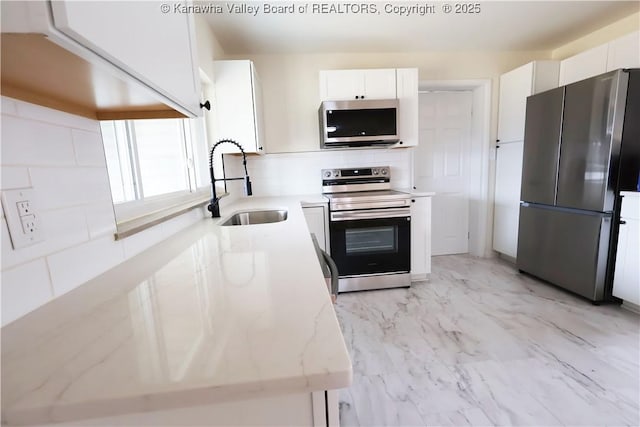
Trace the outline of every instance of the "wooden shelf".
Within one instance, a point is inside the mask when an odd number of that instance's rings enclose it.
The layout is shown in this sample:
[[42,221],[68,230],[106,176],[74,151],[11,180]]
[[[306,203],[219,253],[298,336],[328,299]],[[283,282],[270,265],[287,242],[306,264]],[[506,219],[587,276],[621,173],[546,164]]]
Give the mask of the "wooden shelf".
[[2,33],[0,37],[1,55],[1,79],[0,94],[6,96],[86,117],[101,120],[160,118],[185,118],[183,114],[163,104],[155,97],[133,80],[127,81],[115,77],[103,67],[90,63],[52,42],[42,34],[22,34]]

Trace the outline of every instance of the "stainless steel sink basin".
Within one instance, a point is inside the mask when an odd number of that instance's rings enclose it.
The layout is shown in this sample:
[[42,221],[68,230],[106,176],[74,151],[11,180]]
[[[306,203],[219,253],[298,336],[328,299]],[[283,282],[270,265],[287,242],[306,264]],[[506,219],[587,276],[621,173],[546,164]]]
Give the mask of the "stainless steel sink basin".
[[256,210],[254,211],[247,211],[237,212],[219,225],[223,226],[246,225],[257,224],[272,223],[284,221],[288,218],[288,210]]

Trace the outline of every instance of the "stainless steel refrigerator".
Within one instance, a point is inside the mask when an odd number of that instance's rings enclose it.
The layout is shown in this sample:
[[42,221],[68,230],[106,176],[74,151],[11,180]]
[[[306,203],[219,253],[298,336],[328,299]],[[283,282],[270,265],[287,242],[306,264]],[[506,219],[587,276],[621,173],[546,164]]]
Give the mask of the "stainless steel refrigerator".
[[620,190],[638,191],[638,165],[640,157],[640,70],[617,70],[529,97],[527,101],[517,259],[518,269],[597,302],[610,299],[620,207]]

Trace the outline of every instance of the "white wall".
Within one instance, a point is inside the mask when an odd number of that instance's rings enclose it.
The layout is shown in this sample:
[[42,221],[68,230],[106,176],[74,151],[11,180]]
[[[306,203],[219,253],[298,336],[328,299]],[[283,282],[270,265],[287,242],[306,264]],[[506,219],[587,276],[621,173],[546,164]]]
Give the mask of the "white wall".
[[33,187],[40,206],[40,215],[45,241],[29,247],[14,250],[11,245],[6,221],[2,212],[1,245],[1,287],[2,326],[63,294],[202,218],[202,210],[194,210],[123,240],[115,241],[113,235],[116,227],[111,200],[108,176],[98,121],[76,116],[8,98],[2,96],[1,165],[0,190]]

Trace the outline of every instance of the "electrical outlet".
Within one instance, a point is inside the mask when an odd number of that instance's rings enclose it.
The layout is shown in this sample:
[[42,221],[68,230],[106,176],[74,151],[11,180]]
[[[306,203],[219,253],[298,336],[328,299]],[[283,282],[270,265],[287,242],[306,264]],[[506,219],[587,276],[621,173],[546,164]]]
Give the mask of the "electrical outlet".
[[20,217],[24,234],[29,235],[30,235],[36,232],[37,228],[36,218],[35,215],[31,214],[32,215],[28,215],[22,216]]
[[2,205],[8,227],[12,245],[14,249],[25,247],[43,241],[44,237],[39,222],[39,215],[37,211],[38,207],[35,192],[32,188],[26,188],[15,190],[6,190],[2,192]]
[[31,205],[29,200],[23,200],[25,201],[20,201],[16,203],[17,207],[19,216],[23,216],[31,214],[30,209],[31,211]]

